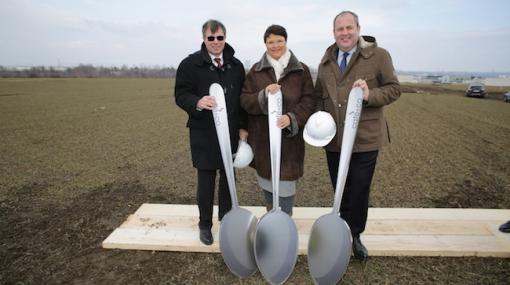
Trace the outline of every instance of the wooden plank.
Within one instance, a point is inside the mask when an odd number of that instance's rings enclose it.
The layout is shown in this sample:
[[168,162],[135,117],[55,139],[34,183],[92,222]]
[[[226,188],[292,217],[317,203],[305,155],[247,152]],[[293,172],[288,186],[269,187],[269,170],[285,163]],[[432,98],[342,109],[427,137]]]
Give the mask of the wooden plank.
[[[492,236],[466,236],[436,235],[428,236],[406,235],[363,235],[362,239],[372,256],[477,256],[510,257],[510,247],[508,243],[496,242]],[[103,243],[103,248],[116,248],[129,249],[198,252],[219,252],[218,231],[213,229],[213,235],[216,241],[210,246],[205,246],[198,240],[198,231],[175,229],[171,231],[165,230],[147,230],[139,228],[118,228]],[[304,256],[307,252],[308,234],[299,234],[299,254]]]
[[485,224],[477,221],[458,221],[446,220],[444,221],[430,220],[374,220],[367,222],[366,234],[377,235],[492,235],[492,232],[487,228]]
[[485,223],[485,225],[488,229],[494,236],[496,238],[502,242],[507,244],[510,245],[510,234],[508,233],[503,233],[499,231],[499,228],[502,223],[502,222],[495,223],[493,222],[489,222]]
[[427,236],[413,235],[362,235],[362,240],[368,249],[371,255],[378,256],[473,256],[496,257],[510,257],[510,248],[509,244],[500,242],[492,236],[487,236],[431,235]]
[[412,220],[455,220],[486,221],[490,220],[497,221],[505,221],[509,219],[510,210],[506,209],[472,209],[450,208],[369,208],[368,219],[382,219],[384,220],[389,219]]
[[117,228],[103,243],[104,248],[134,249],[143,250],[171,251],[194,252],[219,252],[218,235],[216,230],[213,235],[215,240],[214,245],[208,246],[201,243],[198,238],[198,230],[183,230],[175,229],[171,231],[158,229],[154,230],[149,230],[142,228]]
[[[478,222],[460,221],[422,221],[418,222],[414,221],[407,221],[391,220],[385,221],[377,220],[367,222],[367,228],[364,234],[389,235],[410,235],[414,234],[427,235],[447,234],[448,235],[493,235],[493,231],[488,228],[486,224]],[[144,216],[132,215],[119,227],[124,228],[128,227],[133,228],[141,227],[152,228],[166,228],[170,229],[175,228],[192,230],[196,228],[198,223],[198,218],[194,217]],[[299,232],[310,232],[312,226],[316,219],[300,219],[295,221],[297,227]]]
[[[198,217],[199,214],[197,205],[168,204],[146,204],[141,205],[135,214],[142,216],[146,215],[149,216],[163,215],[168,216],[183,216]],[[241,207],[246,208],[259,217],[263,215],[266,211],[265,207],[243,206]],[[215,205],[213,208],[213,218],[217,218],[218,206]]]
[[[411,234],[415,233],[426,234],[457,234],[461,235],[470,234],[489,234],[492,232],[483,224],[472,220],[468,221],[460,220],[435,220],[429,219],[425,220],[391,219],[384,220],[380,219],[376,219],[368,220],[367,225],[366,234]],[[168,205],[156,205],[156,207],[147,207],[145,203],[134,215],[130,216],[123,226],[148,226],[152,227],[157,226],[161,226],[161,222],[170,227],[177,226],[181,223],[192,225],[198,223],[198,213],[192,213],[190,206],[184,207],[181,205],[175,209],[168,210]],[[293,216],[300,231],[310,231],[311,226],[320,212],[315,210],[315,208],[295,208],[301,214]],[[265,211],[260,211],[260,207],[248,207],[260,218]],[[295,216],[303,216],[309,212],[312,218],[298,218]],[[421,213],[420,218],[426,218]],[[163,213],[169,213],[164,216]],[[477,208],[476,212],[480,212]],[[464,219],[467,216],[463,215]]]
[[[386,220],[459,220],[476,220],[485,221],[489,220],[506,222],[510,217],[510,209],[477,209],[445,208],[369,208],[368,217],[369,220],[375,220],[379,219]],[[165,215],[188,216],[198,216],[198,209],[196,205],[168,204],[142,204],[135,214],[144,215]],[[295,207],[293,211],[293,218],[297,219],[306,218],[317,218],[323,215],[331,212],[331,208],[317,207]],[[265,207],[247,206],[240,206],[249,210],[258,217],[262,216],[266,211]],[[217,218],[217,206],[214,206],[213,218]]]
[[[510,216],[510,210],[478,209],[442,209],[370,208],[366,231],[361,237],[372,256],[479,256],[510,257],[510,234],[503,234],[497,230],[500,224],[507,221]],[[198,208],[194,205],[144,204],[103,242],[103,247],[112,248],[196,252],[219,252],[218,234],[219,230],[219,223],[215,222],[212,230],[215,241],[210,247],[201,244],[198,237]],[[305,208],[295,207],[293,216],[299,233],[299,254],[306,254],[310,229],[317,218],[324,214],[331,212],[331,208]],[[264,207],[245,207],[259,218],[267,212]],[[215,205],[214,213],[218,213]]]

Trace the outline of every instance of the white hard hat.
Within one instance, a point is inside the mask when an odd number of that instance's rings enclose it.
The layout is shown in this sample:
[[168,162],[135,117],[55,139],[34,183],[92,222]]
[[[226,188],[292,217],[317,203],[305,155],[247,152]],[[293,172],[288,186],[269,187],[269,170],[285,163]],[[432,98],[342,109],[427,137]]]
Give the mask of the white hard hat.
[[238,146],[237,152],[234,159],[233,166],[237,168],[243,168],[249,165],[253,158],[253,153],[252,149],[249,144],[242,140],[240,140]]
[[322,111],[318,111],[310,116],[305,126],[303,133],[303,137],[306,142],[312,146],[321,147],[326,145],[332,140],[336,133],[336,125],[334,120],[332,116],[327,112]]

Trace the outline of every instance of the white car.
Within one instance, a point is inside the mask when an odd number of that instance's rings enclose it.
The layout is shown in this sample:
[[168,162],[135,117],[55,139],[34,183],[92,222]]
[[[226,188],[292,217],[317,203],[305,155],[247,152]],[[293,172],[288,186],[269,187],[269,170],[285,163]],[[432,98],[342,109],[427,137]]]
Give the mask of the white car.
[[503,100],[506,102],[510,102],[510,91],[509,91],[503,95]]

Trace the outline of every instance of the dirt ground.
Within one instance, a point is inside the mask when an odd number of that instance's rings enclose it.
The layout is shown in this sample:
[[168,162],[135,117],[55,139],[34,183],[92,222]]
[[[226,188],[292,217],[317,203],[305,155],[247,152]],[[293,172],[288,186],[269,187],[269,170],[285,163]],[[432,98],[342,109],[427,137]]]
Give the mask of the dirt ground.
[[[176,108],[172,100],[174,83],[170,80],[134,79],[115,80],[97,79],[57,79],[21,80],[1,79],[0,84],[0,226],[0,284],[266,284],[260,273],[246,279],[239,279],[230,273],[219,254],[164,252],[101,249],[101,242],[143,203],[194,204],[195,173],[191,165],[184,113]],[[407,93],[386,111],[393,142],[380,153],[371,196],[371,207],[415,207],[510,208],[510,126],[510,105],[494,100],[483,100],[443,94],[423,93]],[[364,264],[353,259],[341,284],[510,284],[510,263],[508,259],[471,257],[454,258],[436,257],[372,257]],[[319,149],[307,147],[305,176],[299,182],[296,206],[332,206],[332,197],[323,152]],[[240,205],[262,205],[262,197],[255,189],[252,169],[238,171]],[[311,284],[305,256],[300,256],[287,284]]]

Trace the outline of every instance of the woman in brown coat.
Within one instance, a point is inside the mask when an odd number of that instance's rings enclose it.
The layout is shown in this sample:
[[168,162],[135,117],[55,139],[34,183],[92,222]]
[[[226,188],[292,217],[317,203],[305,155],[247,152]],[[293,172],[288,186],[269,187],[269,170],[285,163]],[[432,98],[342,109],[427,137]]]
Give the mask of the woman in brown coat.
[[278,120],[278,125],[282,130],[280,189],[280,203],[282,210],[291,215],[296,189],[296,181],[303,176],[305,147],[302,135],[302,131],[307,120],[315,108],[318,99],[314,97],[313,82],[308,67],[299,61],[287,47],[287,34],[284,27],[277,25],[269,26],[264,35],[266,50],[260,61],[254,64],[247,75],[240,100],[241,106],[248,112],[248,142],[254,151],[254,159],[252,165],[256,170],[258,184],[263,190],[268,210],[272,207],[272,196],[269,136],[267,109],[267,97],[281,90],[283,97],[282,115]]

